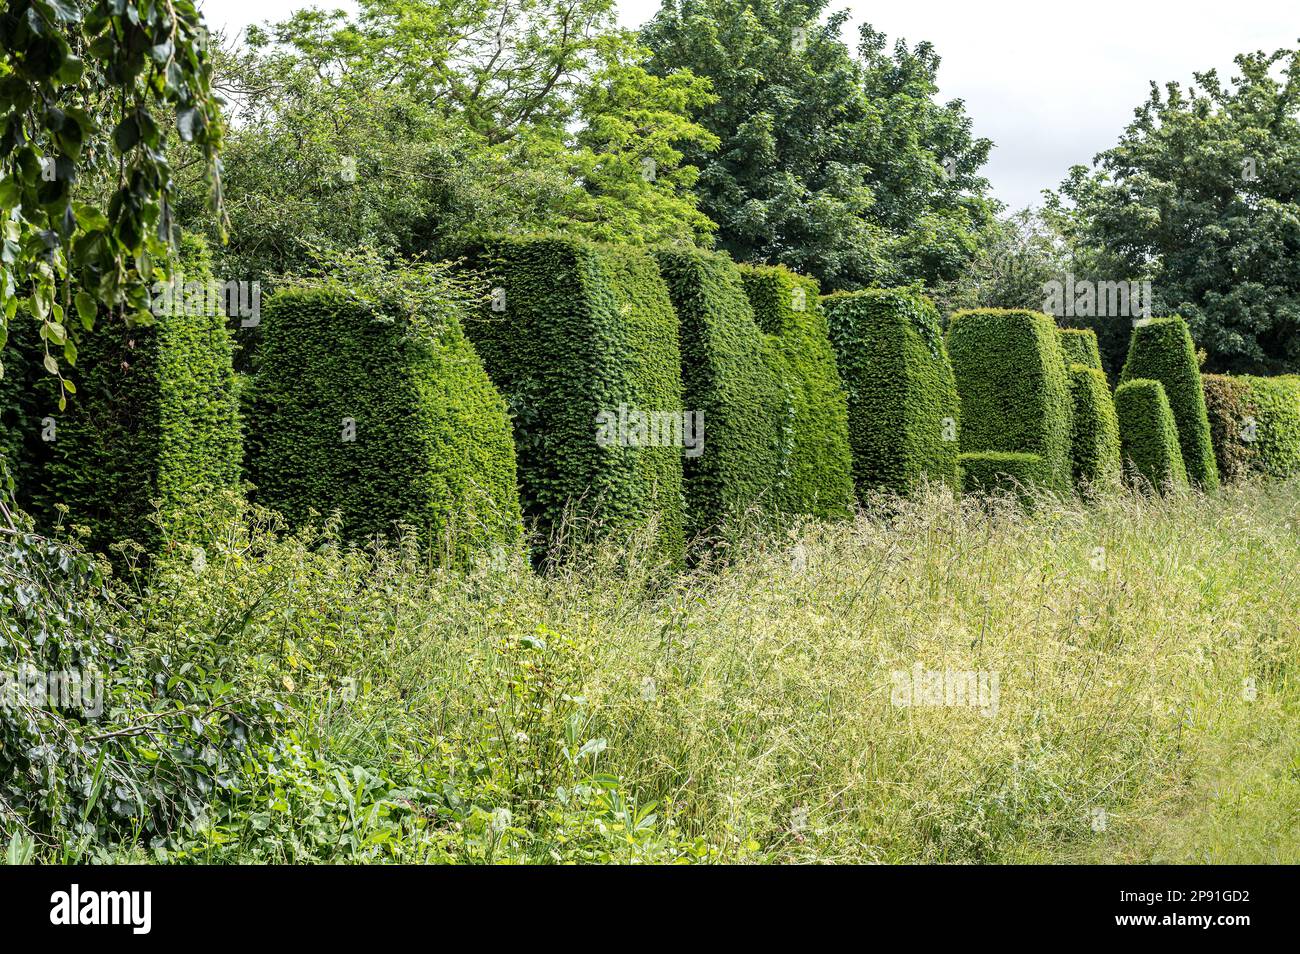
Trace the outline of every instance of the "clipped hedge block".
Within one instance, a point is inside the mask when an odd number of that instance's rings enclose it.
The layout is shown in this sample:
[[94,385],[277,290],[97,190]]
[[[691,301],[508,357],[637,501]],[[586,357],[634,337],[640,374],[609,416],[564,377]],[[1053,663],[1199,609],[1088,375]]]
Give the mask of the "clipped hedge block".
[[1071,439],[1071,400],[1065,364],[1055,323],[1048,315],[1024,310],[982,309],[956,312],[951,319],[947,342],[961,406],[961,448],[964,453],[991,451],[1032,454],[1043,458],[1040,479],[1046,488],[1064,494],[1072,486]]
[[1120,426],[1121,450],[1125,478],[1130,481],[1141,480],[1160,492],[1186,487],[1188,480],[1181,452],[1178,431],[1162,382],[1144,379],[1129,379],[1116,389],[1114,400]]
[[1121,450],[1119,424],[1114,404],[1106,378],[1100,369],[1076,363],[1069,366],[1072,401],[1072,473],[1076,487],[1095,488],[1117,482],[1121,474]]
[[688,534],[709,533],[755,506],[770,512],[778,506],[779,472],[782,463],[784,390],[768,357],[768,341],[755,321],[738,267],[726,255],[675,246],[654,253],[679,322],[682,382],[685,407],[701,413],[707,425],[707,453],[683,458]]
[[833,517],[849,515],[855,498],[849,438],[847,400],[830,342],[826,317],[821,308],[817,282],[780,266],[740,266],[744,287],[760,328],[769,336],[768,358],[783,392],[782,457],[778,475],[778,509],[783,513]]
[[[151,323],[132,325],[101,313],[92,331],[81,334],[76,371],[71,372],[78,389],[62,415],[56,410],[57,386],[47,376],[36,385],[54,423],[53,440],[43,441],[40,476],[32,490],[30,506],[41,517],[51,520],[56,502],[69,506],[68,522],[88,525],[90,545],[97,548],[128,538],[154,551],[160,533],[150,519],[157,500],[164,511],[207,489],[239,486],[241,475],[242,441],[237,388],[232,365],[232,345],[224,314],[218,308],[197,307],[180,296],[172,307],[159,307]],[[211,281],[210,257],[203,239],[186,235],[181,242],[178,267],[187,284]]]
[[[481,276],[491,294],[467,329],[491,378],[511,407],[524,515],[546,539],[590,537],[656,523],[662,553],[673,563],[683,562],[685,537],[683,456],[707,454],[699,419],[689,416],[683,402],[678,322],[655,259],[644,251],[593,244],[575,238],[497,238],[466,252],[465,263]],[[567,516],[577,516],[579,525],[565,524]]]
[[829,295],[822,299],[838,367],[847,395],[850,445],[853,457],[853,476],[860,495],[875,488],[905,494],[924,479],[957,484],[959,410],[956,385],[934,306],[922,295],[910,289],[872,290]]
[[1082,328],[1059,328],[1060,341],[1067,365],[1076,364],[1101,371],[1103,369],[1097,335],[1092,329]]
[[248,463],[257,501],[282,513],[294,526],[307,522],[313,511],[325,515],[340,511],[343,533],[351,541],[398,533],[400,524],[419,532],[423,544],[456,560],[476,549],[516,543],[521,533],[513,445],[505,403],[493,387],[454,314],[446,315],[436,326],[416,332],[337,288],[281,290],[264,305]]
[[1248,460],[1252,471],[1274,478],[1283,479],[1300,474],[1300,376],[1284,375],[1273,377],[1247,376],[1241,379],[1247,387],[1247,410],[1243,417],[1245,424],[1241,436],[1248,449]]
[[1158,380],[1163,386],[1177,426],[1182,454],[1190,482],[1209,493],[1218,488],[1219,481],[1200,373],[1192,339],[1186,324],[1181,317],[1147,319],[1134,327],[1126,362],[1119,378],[1120,382],[1136,379]]
[[1250,423],[1257,420],[1257,410],[1250,397],[1250,388],[1246,378],[1226,375],[1202,374],[1202,382],[1212,445],[1215,452],[1216,466],[1222,482],[1236,482],[1245,478],[1252,470],[1252,447],[1258,428],[1249,428]]
[[985,451],[959,454],[959,465],[962,492],[966,493],[986,495],[1009,493],[1023,499],[1029,496],[1032,488],[1044,486],[1048,483],[1049,477],[1044,459],[1039,455],[1013,452]]

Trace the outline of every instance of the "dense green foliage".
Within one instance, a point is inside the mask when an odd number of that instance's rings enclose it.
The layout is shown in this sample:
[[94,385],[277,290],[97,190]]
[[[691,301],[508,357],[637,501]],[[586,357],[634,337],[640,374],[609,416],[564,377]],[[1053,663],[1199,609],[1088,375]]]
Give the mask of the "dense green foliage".
[[399,525],[415,528],[424,547],[456,558],[469,549],[518,542],[520,523],[513,445],[504,401],[492,386],[462,329],[452,287],[447,288],[449,302],[442,312],[410,316],[328,285],[315,289],[288,289],[275,294],[265,306],[265,336],[261,352],[251,422],[249,469],[258,501],[281,512],[294,526],[304,523],[314,513],[341,512],[343,534],[352,539],[398,532]]
[[1250,390],[1246,379],[1238,376],[1202,374],[1202,382],[1212,443],[1215,452],[1217,469],[1222,483],[1235,482],[1246,477],[1251,467],[1253,432],[1250,440],[1245,439],[1243,430],[1255,419],[1255,409],[1250,399]]
[[1181,452],[1177,427],[1162,382],[1144,379],[1129,379],[1116,388],[1114,401],[1120,428],[1121,452],[1125,478],[1131,481],[1138,480],[1161,492],[1187,486],[1188,478]]
[[1252,470],[1271,478],[1286,478],[1300,474],[1300,376],[1285,375],[1267,378],[1250,376],[1243,379],[1247,388],[1246,403],[1255,426],[1241,437],[1248,438],[1250,466]]
[[1093,329],[1081,328],[1059,328],[1062,350],[1067,364],[1077,364],[1102,371],[1102,365],[1097,336]]
[[963,492],[982,495],[995,495],[999,493],[1009,493],[1027,501],[1031,498],[1033,489],[1048,486],[1051,480],[1051,474],[1042,457],[1036,454],[995,451],[961,453],[958,459]]
[[173,271],[174,283],[157,283],[152,289],[154,317],[137,325],[102,319],[82,335],[78,359],[80,385],[65,412],[58,412],[57,383],[52,378],[38,383],[38,409],[42,401],[52,428],[43,427],[39,472],[22,489],[41,518],[51,519],[57,504],[67,505],[72,523],[89,526],[91,544],[98,547],[129,538],[151,551],[156,548],[157,529],[148,519],[158,499],[166,511],[184,502],[191,494],[238,485],[243,454],[237,389],[232,364],[232,345],[225,318],[208,293],[212,272],[203,240],[186,235]]
[[1153,319],[1140,323],[1133,331],[1127,359],[1120,375],[1120,382],[1135,379],[1147,379],[1161,382],[1174,415],[1188,478],[1192,484],[1208,492],[1216,490],[1219,484],[1199,368],[1192,339],[1186,323],[1179,317]]
[[1044,460],[1041,476],[1049,489],[1067,493],[1071,485],[1071,400],[1066,369],[1056,326],[1050,317],[1036,311],[985,309],[959,312],[951,319],[947,342],[961,406],[961,448],[963,452],[998,451],[1035,454]]
[[1089,489],[1112,482],[1120,477],[1121,468],[1119,424],[1110,390],[1104,374],[1097,368],[1074,363],[1068,367],[1072,400],[1072,473],[1076,486]]
[[816,282],[780,266],[741,267],[744,287],[759,327],[770,336],[768,356],[783,391],[782,437],[778,508],[783,513],[830,517],[846,515],[853,507],[854,493],[846,395],[837,367]]
[[[683,415],[681,363],[676,316],[654,257],[641,251],[559,238],[505,238],[489,242],[469,254],[468,263],[492,292],[466,327],[492,379],[509,404],[513,420],[523,511],[546,540],[626,529],[657,520],[663,554],[675,562],[681,560],[684,542],[682,444],[651,444],[649,432],[633,433],[632,413]],[[600,429],[611,417],[614,434]]]
[[769,341],[757,325],[736,264],[722,254],[673,247],[658,251],[657,259],[679,321],[684,407],[703,413],[707,437],[706,453],[683,459],[690,535],[710,531],[756,506],[769,511],[776,509],[785,432],[783,415],[785,391],[769,358]]
[[935,310],[929,300],[911,289],[888,289],[835,294],[822,298],[839,371],[847,393],[850,443],[853,456],[853,476],[860,495],[877,488],[903,494],[925,479],[947,482],[956,487],[960,415],[955,382]]

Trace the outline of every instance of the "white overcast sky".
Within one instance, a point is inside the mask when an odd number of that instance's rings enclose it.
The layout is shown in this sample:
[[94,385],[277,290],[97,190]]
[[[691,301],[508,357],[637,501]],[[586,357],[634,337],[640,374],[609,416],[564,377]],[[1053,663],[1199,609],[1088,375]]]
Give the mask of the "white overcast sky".
[[[999,198],[1015,208],[1038,201],[1040,189],[1056,187],[1072,164],[1089,162],[1096,153],[1112,145],[1147,93],[1149,81],[1190,80],[1193,72],[1216,66],[1226,76],[1237,52],[1293,46],[1300,42],[1300,3],[1295,0],[1247,0],[1226,4],[1219,0],[1093,0],[1083,4],[1034,0],[923,0],[911,3],[871,3],[866,0],[832,0],[830,9],[848,8],[854,17],[844,39],[855,46],[857,23],[870,22],[891,39],[931,40],[943,60],[939,76],[942,99],[963,98],[977,133],[996,143],[985,172]],[[299,7],[353,8],[347,0],[200,0],[209,25],[236,33],[250,23],[277,19]],[[626,27],[641,25],[658,9],[659,0],[619,0],[620,19]]]

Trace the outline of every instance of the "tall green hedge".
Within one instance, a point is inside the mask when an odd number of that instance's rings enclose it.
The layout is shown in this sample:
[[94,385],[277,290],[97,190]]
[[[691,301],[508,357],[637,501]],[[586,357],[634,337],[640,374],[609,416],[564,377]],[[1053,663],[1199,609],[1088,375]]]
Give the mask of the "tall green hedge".
[[1222,482],[1235,482],[1244,479],[1252,469],[1252,446],[1255,433],[1246,431],[1249,421],[1257,418],[1257,411],[1250,397],[1250,388],[1246,378],[1226,375],[1202,374],[1202,383],[1212,443],[1215,452],[1216,466]]
[[860,494],[877,487],[904,494],[924,478],[957,484],[958,429],[959,413],[956,386],[936,312],[929,300],[911,289],[870,290],[829,295],[822,299],[838,367],[847,392],[850,442],[853,455],[853,475]]
[[959,469],[961,477],[961,488],[964,493],[988,495],[1007,493],[1027,500],[1033,487],[1047,486],[1050,476],[1047,471],[1042,457],[1035,454],[1012,452],[986,451],[982,452],[962,453],[959,457]]
[[683,458],[687,505],[687,525],[690,535],[710,532],[731,518],[755,506],[771,511],[777,506],[783,434],[781,429],[784,392],[767,355],[769,346],[754,317],[738,268],[726,255],[675,246],[655,253],[679,321],[684,405],[703,414],[707,433],[706,453]]
[[[681,417],[684,409],[677,319],[655,259],[644,251],[593,244],[575,238],[496,238],[464,252],[465,263],[483,279],[490,293],[477,316],[466,327],[494,384],[505,396],[512,412],[524,514],[548,540],[558,533],[581,536],[657,523],[662,552],[673,562],[681,562],[684,550],[683,446],[648,446],[623,420],[654,412]],[[616,419],[614,441],[597,427],[611,415]],[[564,526],[565,514],[577,514],[579,525]],[[704,456],[709,453],[706,418]]]
[[744,285],[759,326],[769,337],[769,359],[784,392],[782,463],[778,473],[780,484],[779,509],[786,513],[833,517],[846,516],[853,508],[854,494],[846,396],[829,339],[826,317],[820,306],[817,282],[780,266],[740,266]]
[[1092,329],[1082,328],[1059,328],[1060,341],[1067,364],[1078,364],[1101,371],[1103,369],[1097,335]]
[[425,544],[456,559],[473,549],[518,541],[521,529],[512,440],[504,401],[493,388],[454,313],[418,332],[340,289],[325,287],[282,290],[264,303],[247,464],[258,502],[280,511],[293,525],[305,523],[313,510],[324,516],[340,510],[344,535],[355,540],[397,533],[399,523],[420,533]]
[[1116,389],[1114,399],[1120,427],[1121,449],[1125,476],[1127,480],[1141,479],[1159,491],[1187,486],[1188,479],[1181,451],[1177,428],[1162,382],[1145,379],[1129,379]]
[[[129,538],[153,550],[159,534],[149,518],[158,500],[165,510],[204,488],[239,486],[242,444],[231,340],[220,308],[191,307],[188,299],[185,307],[158,308],[153,321],[130,326],[119,318],[100,314],[93,330],[82,335],[73,379],[78,389],[64,413],[57,413],[51,380],[40,380],[36,386],[55,423],[54,441],[43,442],[44,459],[31,493],[31,507],[48,519],[56,502],[69,506],[69,521],[90,527],[90,545],[98,547]],[[198,237],[186,236],[179,252],[179,268],[187,285],[209,283],[212,273],[206,245]],[[154,302],[163,301],[156,285]]]
[[1133,329],[1127,360],[1119,378],[1121,382],[1136,379],[1156,380],[1162,383],[1176,422],[1182,454],[1190,482],[1208,492],[1215,490],[1219,482],[1199,368],[1192,339],[1186,324],[1180,316],[1146,320]]
[[1065,494],[1071,487],[1071,400],[1065,364],[1055,323],[1048,315],[1024,310],[983,309],[957,312],[951,319],[947,341],[961,405],[961,448],[963,452],[997,451],[1035,454],[1043,459],[1042,479],[1046,488]]
[[1115,482],[1121,475],[1120,438],[1118,418],[1106,378],[1101,369],[1074,363],[1069,368],[1073,407],[1072,422],[1072,472],[1076,486],[1083,488],[1096,488]]
[[1274,478],[1287,478],[1300,474],[1300,376],[1284,375],[1273,377],[1246,376],[1242,379],[1247,389],[1247,416],[1254,419],[1253,433],[1242,434],[1248,447],[1248,458],[1252,471]]

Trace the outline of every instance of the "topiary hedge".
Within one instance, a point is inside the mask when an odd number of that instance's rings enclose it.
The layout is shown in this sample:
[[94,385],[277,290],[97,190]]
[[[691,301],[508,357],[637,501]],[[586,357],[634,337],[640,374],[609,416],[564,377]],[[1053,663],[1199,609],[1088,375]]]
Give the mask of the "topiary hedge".
[[707,453],[683,458],[687,506],[687,526],[690,534],[707,533],[755,505],[771,511],[777,506],[778,472],[781,468],[783,391],[767,355],[769,345],[755,322],[739,269],[726,255],[675,246],[655,253],[679,322],[684,407],[700,412],[707,425]]
[[959,413],[956,386],[935,309],[926,297],[910,289],[871,290],[829,295],[822,299],[836,360],[847,393],[850,443],[853,456],[853,476],[860,494],[876,487],[904,494],[924,478],[957,484],[958,430]]
[[[186,297],[172,307],[156,307],[152,322],[132,325],[103,313],[78,342],[79,356],[72,376],[78,389],[64,413],[58,413],[56,387],[48,375],[38,382],[37,390],[54,423],[53,440],[42,442],[39,478],[32,482],[30,507],[48,520],[57,502],[70,507],[69,521],[90,527],[90,544],[98,548],[129,537],[151,551],[159,534],[150,518],[157,500],[165,511],[202,489],[239,486],[242,443],[231,343],[223,311]],[[178,268],[188,286],[206,288],[212,277],[207,247],[199,237],[185,236],[180,247]],[[165,301],[156,285],[154,303]]]
[[340,510],[343,535],[352,540],[396,533],[399,524],[416,529],[423,543],[456,559],[477,548],[518,542],[521,530],[513,445],[505,404],[488,379],[453,309],[421,328],[358,299],[346,289],[327,284],[317,288],[291,288],[278,292],[264,304],[247,463],[257,501],[282,513],[294,526],[306,522],[314,511],[323,515]]
[[1136,379],[1156,380],[1162,384],[1174,415],[1188,477],[1191,483],[1209,492],[1218,488],[1219,481],[1199,368],[1191,336],[1186,324],[1180,316],[1145,320],[1134,328],[1126,361],[1119,378],[1120,382]]
[[1050,478],[1044,459],[1040,455],[1014,452],[986,451],[959,454],[959,470],[961,478],[961,488],[964,493],[988,495],[1000,493],[1010,493],[1023,499],[1028,497],[1031,488],[1046,486]]
[[1275,478],[1286,478],[1300,474],[1300,376],[1285,375],[1273,377],[1248,376],[1241,379],[1247,389],[1243,420],[1253,420],[1254,428],[1247,426],[1241,436],[1248,449],[1248,461],[1252,471]]
[[1092,329],[1082,328],[1058,328],[1063,353],[1067,364],[1078,364],[1088,368],[1103,370],[1097,335]]
[[820,306],[817,282],[780,266],[740,266],[744,286],[759,326],[769,337],[768,358],[784,393],[782,460],[779,472],[778,509],[785,513],[833,517],[845,516],[853,509],[854,491],[846,396],[829,339],[826,317]]
[[1131,481],[1140,479],[1159,491],[1187,486],[1188,480],[1173,414],[1161,382],[1144,379],[1129,379],[1116,389],[1114,400],[1120,427],[1121,451],[1125,478]]
[[[677,319],[655,259],[643,251],[599,245],[571,238],[497,238],[465,252],[465,264],[483,278],[490,292],[478,315],[466,326],[490,376],[511,406],[524,514],[548,540],[562,533],[582,536],[633,528],[656,520],[662,552],[675,564],[684,558],[683,459],[687,434],[675,443],[637,427],[640,415],[657,413],[660,423],[673,418],[685,428]],[[575,510],[583,525],[565,526],[565,516]]]
[[1257,410],[1251,401],[1249,384],[1245,378],[1226,375],[1202,374],[1202,383],[1212,443],[1215,452],[1216,466],[1222,482],[1234,482],[1244,479],[1251,470],[1251,447],[1255,434],[1250,431],[1248,441],[1245,430],[1251,420],[1256,420]]
[[1120,438],[1118,418],[1106,378],[1100,369],[1076,363],[1069,366],[1072,401],[1072,472],[1076,487],[1095,488],[1116,482],[1121,474]]
[[1045,487],[1064,494],[1071,488],[1071,401],[1066,370],[1055,323],[1045,314],[1022,310],[983,309],[956,312],[951,319],[947,342],[961,406],[961,451],[968,453],[995,451],[1036,454],[1044,460],[1040,477]]

